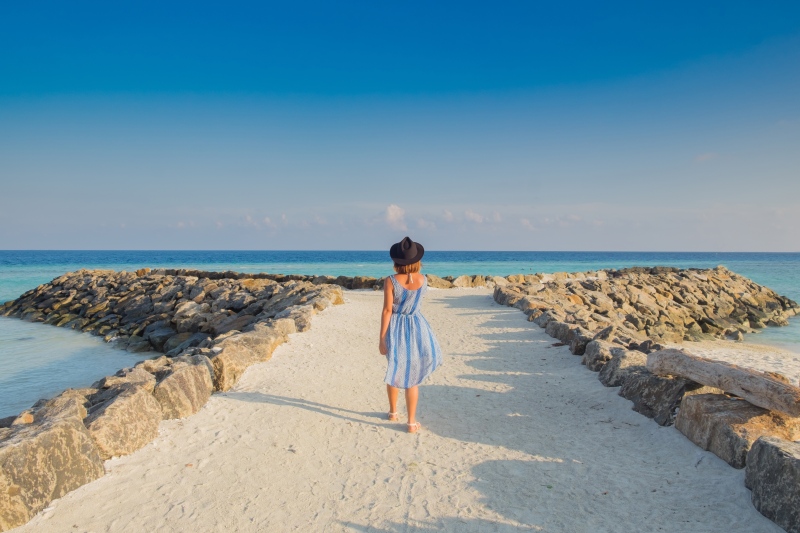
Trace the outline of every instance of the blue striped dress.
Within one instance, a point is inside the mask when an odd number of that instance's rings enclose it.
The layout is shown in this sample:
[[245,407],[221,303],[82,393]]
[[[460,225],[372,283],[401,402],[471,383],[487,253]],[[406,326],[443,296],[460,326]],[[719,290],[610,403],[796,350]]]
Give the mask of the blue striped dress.
[[442,362],[441,349],[428,322],[420,311],[422,298],[427,290],[427,278],[419,289],[410,290],[403,287],[394,276],[389,276],[393,286],[393,301],[392,314],[386,336],[388,366],[384,383],[395,387],[406,389],[416,386],[423,382]]

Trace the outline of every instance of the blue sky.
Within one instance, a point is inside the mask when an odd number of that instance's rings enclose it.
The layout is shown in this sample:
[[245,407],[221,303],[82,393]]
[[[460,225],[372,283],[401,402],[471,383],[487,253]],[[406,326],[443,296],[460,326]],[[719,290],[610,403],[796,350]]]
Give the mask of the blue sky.
[[0,248],[175,249],[381,249],[408,233],[431,249],[800,251],[800,5],[796,2],[549,3],[353,2],[232,3],[32,2],[0,6]]

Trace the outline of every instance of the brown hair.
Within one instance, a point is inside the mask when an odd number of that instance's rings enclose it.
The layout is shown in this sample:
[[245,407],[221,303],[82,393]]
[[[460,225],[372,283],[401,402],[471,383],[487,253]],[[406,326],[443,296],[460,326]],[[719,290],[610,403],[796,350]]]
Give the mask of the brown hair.
[[409,265],[398,265],[396,262],[394,265],[394,269],[396,273],[401,274],[407,274],[416,273],[420,271],[421,267],[421,263],[422,262],[418,261],[414,263]]

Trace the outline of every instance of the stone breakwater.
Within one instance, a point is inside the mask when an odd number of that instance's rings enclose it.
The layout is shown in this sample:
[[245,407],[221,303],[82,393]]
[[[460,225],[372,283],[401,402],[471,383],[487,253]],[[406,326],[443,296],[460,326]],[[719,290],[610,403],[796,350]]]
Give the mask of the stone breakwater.
[[69,389],[51,400],[42,400],[17,416],[0,420],[0,532],[24,524],[53,500],[105,474],[103,460],[131,453],[155,439],[161,420],[187,417],[198,411],[215,391],[224,391],[233,386],[248,366],[269,359],[277,346],[287,340],[289,334],[309,329],[314,313],[343,302],[341,287],[285,277],[274,279],[230,273],[151,271],[144,269],[134,273],[83,270],[62,276],[0,306],[2,315],[71,328],[100,335],[117,346],[133,352],[167,352],[106,377],[85,389]]
[[718,338],[741,340],[743,335],[765,327],[787,325],[787,319],[800,313],[798,304],[723,267],[706,270],[682,270],[670,268],[636,268],[614,271],[495,278],[494,298],[499,304],[517,307],[558,342],[553,345],[566,346],[590,370],[597,372],[600,383],[609,387],[619,387],[619,395],[633,402],[633,409],[663,426],[672,425],[698,446],[715,454],[735,468],[746,468],[746,486],[751,489],[753,504],[760,512],[790,533],[800,533],[800,390],[781,375],[754,371],[726,363],[702,359],[682,350],[666,348],[660,344]]

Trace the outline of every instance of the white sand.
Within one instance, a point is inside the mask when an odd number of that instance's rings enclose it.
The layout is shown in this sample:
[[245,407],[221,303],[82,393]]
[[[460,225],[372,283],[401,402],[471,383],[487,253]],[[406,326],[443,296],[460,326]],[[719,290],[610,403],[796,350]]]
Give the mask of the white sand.
[[446,352],[445,365],[421,388],[421,434],[405,434],[405,425],[385,421],[384,360],[376,351],[381,294],[369,292],[347,292],[347,304],[327,310],[316,317],[311,331],[297,335],[277,350],[272,361],[249,368],[234,391],[214,396],[200,413],[186,420],[163,422],[159,438],[135,454],[107,462],[108,475],[65,496],[17,532],[160,531],[345,531],[362,532],[493,531],[604,532],[609,531],[782,532],[753,508],[741,472],[693,445],[673,428],[663,428],[631,410],[631,404],[604,386],[563,347],[550,347],[554,341],[516,309],[497,306],[486,290],[451,290],[430,292],[423,308]]

